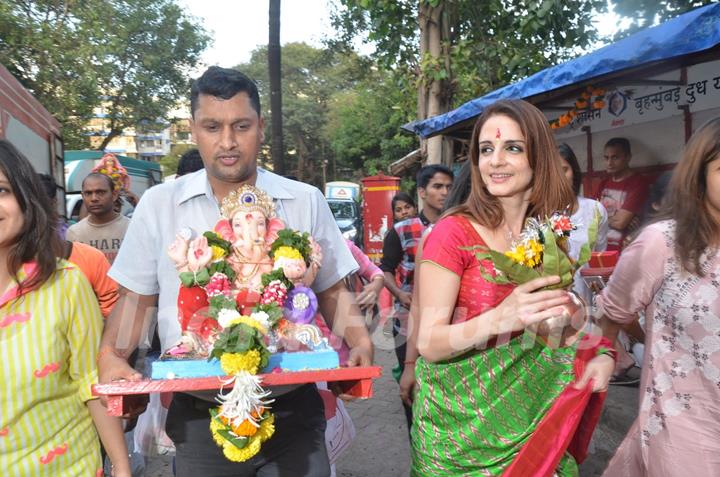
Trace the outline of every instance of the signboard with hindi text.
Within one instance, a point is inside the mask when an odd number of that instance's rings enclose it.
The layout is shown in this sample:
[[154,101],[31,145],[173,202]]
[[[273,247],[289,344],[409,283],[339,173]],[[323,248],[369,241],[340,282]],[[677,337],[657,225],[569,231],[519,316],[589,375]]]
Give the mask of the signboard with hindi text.
[[[610,84],[602,84],[605,91],[603,108],[580,110],[568,126],[554,131],[557,141],[567,143],[575,151],[583,171],[587,171],[587,133],[592,135],[591,147],[595,171],[603,170],[602,156],[605,142],[612,137],[624,137],[630,140],[633,157],[630,167],[644,167],[677,163],[681,156],[685,140],[685,108],[688,112],[693,130],[710,118],[720,116],[720,60],[715,60],[686,67],[686,82],[681,83],[682,73],[680,68],[656,76],[648,77],[645,83],[660,82],[656,84],[633,84],[632,80],[619,77]],[[549,120],[553,120],[565,112],[556,108],[544,111]],[[559,104],[568,104],[573,101],[566,101]]]
[[[617,87],[610,86],[606,88],[604,108],[579,112],[570,125],[556,132],[558,138],[569,137],[580,134],[584,134],[581,128],[587,125],[595,132],[619,128],[668,118],[674,116],[682,117],[683,113],[679,106],[687,105],[693,113],[705,110],[720,108],[720,60],[718,60],[687,67],[687,84],[679,85],[646,86],[622,85],[623,80],[619,78]],[[681,71],[679,69],[651,78],[652,80],[669,81],[680,81]],[[547,113],[548,119],[554,119],[563,112]]]

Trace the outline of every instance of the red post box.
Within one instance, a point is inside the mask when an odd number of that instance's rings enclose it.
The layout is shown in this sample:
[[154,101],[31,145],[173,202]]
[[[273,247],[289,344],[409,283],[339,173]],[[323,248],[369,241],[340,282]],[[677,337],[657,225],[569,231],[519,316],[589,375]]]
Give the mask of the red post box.
[[393,224],[392,198],[400,189],[400,177],[380,175],[363,178],[362,183],[363,206],[362,210],[363,222],[363,243],[366,255],[377,264],[382,257],[383,240],[386,233]]

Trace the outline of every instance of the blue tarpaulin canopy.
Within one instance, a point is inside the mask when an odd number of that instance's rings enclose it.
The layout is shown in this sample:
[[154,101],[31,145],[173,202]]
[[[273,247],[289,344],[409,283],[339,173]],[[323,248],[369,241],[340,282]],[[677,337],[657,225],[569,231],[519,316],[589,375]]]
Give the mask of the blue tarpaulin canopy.
[[416,121],[402,126],[405,130],[426,137],[444,133],[472,120],[481,114],[485,107],[500,99],[528,99],[592,81],[596,82],[611,75],[702,52],[720,45],[720,4],[715,3],[694,10],[654,27],[646,29],[591,53],[559,65],[541,71],[519,82],[511,84],[468,102],[450,112],[421,121]]

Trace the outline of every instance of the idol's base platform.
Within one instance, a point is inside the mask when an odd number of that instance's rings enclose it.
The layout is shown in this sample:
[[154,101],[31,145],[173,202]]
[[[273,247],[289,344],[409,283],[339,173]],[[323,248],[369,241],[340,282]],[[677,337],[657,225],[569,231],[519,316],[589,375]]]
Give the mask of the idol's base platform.
[[[337,352],[333,350],[325,351],[275,353],[270,355],[268,365],[262,372],[266,374],[280,371],[291,372],[313,370],[324,370],[335,369],[339,367],[339,358]],[[221,368],[219,360],[215,359],[209,360],[203,359],[199,360],[157,360],[152,363],[151,379],[164,379],[197,378],[219,376],[225,376],[225,372]]]
[[[151,379],[135,382],[118,382],[107,384],[93,385],[93,395],[106,397],[108,413],[114,416],[122,416],[127,414],[140,403],[146,402],[147,395],[153,393],[206,391],[210,390],[229,389],[233,386],[225,383],[231,378],[227,376],[213,376],[209,377],[174,379]],[[258,375],[261,379],[262,386],[268,388],[276,386],[322,382],[336,383],[344,394],[365,399],[372,397],[372,380],[379,377],[382,373],[382,367],[370,366],[372,367],[346,367],[324,370],[286,372],[284,371]]]

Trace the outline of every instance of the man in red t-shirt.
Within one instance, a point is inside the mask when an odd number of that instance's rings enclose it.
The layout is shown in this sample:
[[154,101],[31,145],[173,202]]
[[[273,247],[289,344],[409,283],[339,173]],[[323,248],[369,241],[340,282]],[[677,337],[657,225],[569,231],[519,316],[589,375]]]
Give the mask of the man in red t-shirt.
[[[607,250],[621,251],[625,237],[640,226],[640,218],[648,193],[648,187],[643,177],[634,173],[629,167],[631,156],[630,142],[625,138],[611,138],[606,144],[604,150],[607,177],[601,182],[596,199],[600,201],[607,210],[609,227],[607,239]],[[615,348],[618,352],[618,356],[613,377],[609,383],[623,385],[636,384],[639,380],[636,375],[627,373],[637,364],[631,356],[622,341],[616,341]]]
[[604,159],[606,166],[607,177],[601,182],[597,198],[607,210],[609,223],[608,242],[607,250],[621,250],[624,238],[635,228],[639,226],[639,219],[647,197],[648,189],[646,180],[632,171],[629,167],[631,156],[630,144],[627,138],[611,138],[606,144],[604,150]]

